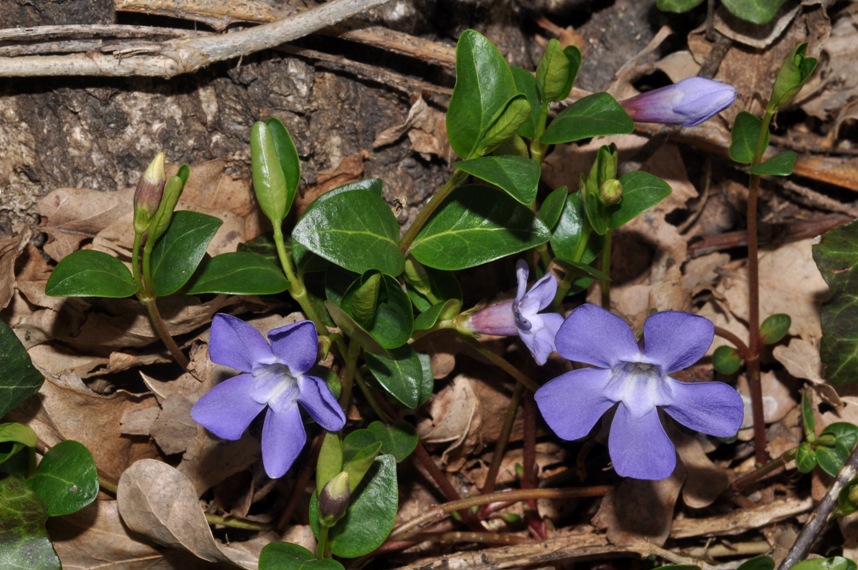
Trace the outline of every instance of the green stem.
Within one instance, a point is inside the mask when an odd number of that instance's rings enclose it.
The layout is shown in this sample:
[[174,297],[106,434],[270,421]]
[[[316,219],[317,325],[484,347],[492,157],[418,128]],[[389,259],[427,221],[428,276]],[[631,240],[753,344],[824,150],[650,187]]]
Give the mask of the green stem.
[[456,187],[467,178],[467,173],[457,169],[450,178],[418,213],[414,221],[405,233],[400,240],[399,247],[401,253],[405,255],[419,232],[424,226],[432,215]]
[[328,543],[329,527],[320,524],[318,543],[317,542],[316,557],[317,559],[330,558],[330,554],[328,550],[329,541]]
[[[567,295],[573,281],[580,275],[573,271],[567,271],[563,278],[559,282],[553,305],[556,310],[560,310],[563,300]],[[580,263],[586,251],[589,240],[592,234],[592,229],[588,222],[585,222],[582,227],[581,234],[571,261]]]
[[357,365],[357,361],[360,354],[361,348],[360,344],[353,340],[349,343],[345,367],[342,377],[341,384],[342,384],[339,401],[341,407],[347,411],[351,398],[352,391]]
[[170,334],[168,329],[159,311],[156,298],[148,291],[148,287],[144,286],[144,291],[138,295],[138,298],[147,310],[150,321],[155,331],[166,347],[175,361],[183,370],[187,370],[190,362],[181,350]]
[[601,262],[601,271],[606,275],[607,279],[601,281],[601,303],[603,308],[610,310],[610,285],[611,263],[612,239],[612,230],[608,229],[604,237],[604,241],[603,246]]
[[746,344],[735,334],[721,327],[716,326],[714,329],[715,335],[720,337],[732,343],[739,352],[743,359],[749,354],[749,350]]
[[535,382],[508,362],[501,356],[496,354],[484,346],[474,338],[468,336],[460,335],[463,341],[482,356],[511,376],[520,384],[530,390],[535,392],[539,387]]
[[141,233],[135,232],[134,241],[133,243],[131,260],[132,266],[132,273],[133,279],[138,288],[138,292],[142,285],[140,271],[140,261],[139,257],[143,234]]
[[290,256],[286,249],[284,236],[280,224],[273,224],[274,228],[273,235],[276,249],[280,263],[286,277],[290,284],[289,292],[292,297],[299,305],[306,316],[313,321],[319,334],[327,334],[327,331],[314,305],[313,305],[303,281],[296,273],[293,267]]

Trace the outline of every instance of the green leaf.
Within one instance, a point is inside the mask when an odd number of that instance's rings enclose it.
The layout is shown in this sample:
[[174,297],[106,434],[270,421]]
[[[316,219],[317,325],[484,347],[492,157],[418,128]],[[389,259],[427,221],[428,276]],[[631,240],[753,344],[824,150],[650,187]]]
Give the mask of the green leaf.
[[398,420],[389,426],[379,421],[374,421],[366,429],[382,444],[381,451],[384,454],[388,454],[393,456],[397,463],[401,462],[409,456],[416,448],[418,441],[418,437],[415,427],[411,424],[402,420]]
[[454,167],[500,188],[506,192],[517,201],[525,205],[529,205],[535,200],[540,176],[540,167],[534,162],[526,158],[515,156],[487,156],[454,163]]
[[390,455],[381,455],[375,459],[374,463],[356,494],[352,496],[351,504],[344,518],[331,529],[329,536],[332,554],[345,558],[355,558],[370,553],[382,544],[392,529],[395,521],[398,503],[398,493],[395,458]]
[[472,153],[472,156],[478,156],[489,152],[515,135],[516,131],[531,117],[532,110],[524,94],[518,94],[511,99],[497,117],[492,120],[476,152]]
[[343,457],[343,444],[338,433],[330,432],[325,432],[317,461],[316,472],[316,491],[320,493],[324,487],[325,484],[342,471]]
[[597,136],[605,136],[632,133],[634,128],[633,121],[619,103],[607,93],[600,92],[585,97],[572,104],[556,116],[540,139],[542,143],[550,144],[567,143]]
[[390,276],[382,275],[379,289],[377,307],[371,321],[363,322],[359,321],[354,311],[355,294],[359,291],[361,287],[352,287],[345,294],[341,307],[353,319],[381,345],[386,349],[398,348],[407,342],[413,331],[413,310],[410,300],[397,281]]
[[129,269],[117,259],[103,252],[88,250],[80,250],[72,253],[61,260],[50,276],[45,287],[46,294],[53,296],[85,296],[115,298],[125,298],[134,295],[138,288]]
[[536,85],[543,101],[557,101],[565,99],[569,95],[581,62],[581,51],[574,45],[564,49],[557,39],[552,38],[546,46],[542,57],[538,65],[536,73]]
[[389,356],[376,355],[371,353],[365,353],[365,359],[370,371],[382,387],[403,405],[410,409],[416,409],[420,402],[420,389],[423,379],[423,370],[422,365],[414,349],[407,345],[390,351]]
[[300,180],[300,162],[297,150],[287,129],[278,118],[270,118],[265,123],[271,135],[275,150],[284,174],[286,193],[285,213],[288,214],[294,200]]
[[[374,460],[379,453],[381,448],[382,443],[375,440],[375,436],[371,436],[374,440],[365,447],[356,451],[355,453],[349,453],[347,459],[344,452],[344,463],[343,470],[349,475],[349,489],[352,494],[362,481],[372,465]],[[355,442],[354,436],[345,442],[351,447]]]
[[734,15],[743,20],[760,25],[768,24],[777,14],[780,8],[786,0],[721,0],[722,4]]
[[47,506],[49,516],[59,516],[76,512],[91,503],[96,498],[99,488],[98,476],[93,458],[88,449],[81,443],[71,440],[65,440],[52,447],[45,455],[39,464],[36,474],[27,481],[28,485]]
[[858,442],[858,426],[848,422],[834,422],[824,428],[819,437],[826,435],[830,435],[834,436],[838,443],[842,445],[848,450],[852,450]]
[[736,373],[739,369],[742,363],[742,359],[740,354],[733,346],[723,345],[716,348],[712,357],[713,366],[719,374],[730,376]]
[[548,229],[553,230],[560,219],[566,200],[568,193],[568,188],[565,186],[561,186],[550,193],[543,201],[539,210],[539,218]]
[[657,8],[662,11],[676,13],[685,13],[691,10],[701,4],[704,0],[657,0]]
[[[258,120],[252,127],[250,136],[252,177],[254,192],[260,208],[265,216],[271,221],[272,225],[279,226],[288,212],[289,193],[284,169],[272,129],[267,123]],[[284,157],[288,162],[287,152],[284,148]]]
[[671,186],[658,177],[643,171],[635,171],[624,175],[619,179],[623,187],[622,201],[611,209],[609,224],[611,228],[615,229],[633,219],[671,194]]
[[822,336],[820,350],[820,355],[825,368],[825,378],[834,385],[845,385],[858,381],[858,246],[858,223],[854,222],[832,230],[823,235],[821,242],[813,247],[813,257],[831,291],[829,300],[822,305],[821,314]]
[[818,465],[822,470],[833,477],[836,477],[838,473],[849,456],[851,450],[838,441],[833,447],[819,446],[815,449]]
[[280,293],[289,288],[289,283],[280,268],[261,255],[250,252],[232,252],[218,255],[203,262],[198,272],[194,274],[188,283],[186,293],[191,294],[270,295]]
[[18,338],[11,329],[4,321],[0,320],[0,368],[4,372],[0,377],[0,419],[23,401],[37,392],[44,381],[42,374],[33,366],[30,356]]
[[816,439],[816,423],[814,411],[811,401],[807,394],[807,390],[803,390],[801,394],[801,409],[802,423],[805,440],[809,442],[814,442]]
[[176,211],[166,232],[153,248],[151,259],[152,290],[155,295],[161,297],[173,294],[186,284],[198,267],[205,253],[209,243],[222,223],[220,219],[201,213],[189,211]]
[[258,570],[344,570],[343,564],[330,558],[316,559],[313,553],[304,547],[297,544],[282,542],[273,542],[266,545],[260,552]]
[[[0,445],[0,463],[4,463],[11,457],[26,447],[32,448],[36,447],[37,439],[36,433],[27,425],[19,423],[6,423],[0,425],[0,444],[5,443],[9,443],[12,445],[6,446]],[[8,451],[1,451],[5,448]]]
[[736,570],[774,570],[775,566],[775,562],[770,556],[762,555],[743,562]]
[[333,321],[351,341],[356,341],[366,350],[374,353],[381,354],[386,352],[386,348],[373,338],[371,334],[362,327],[345,311],[340,306],[333,302],[329,301],[325,301],[324,306],[325,306]]
[[366,328],[371,327],[376,315],[379,299],[379,295],[382,285],[382,275],[376,271],[371,271],[355,279],[344,295],[343,300],[348,299],[347,310],[357,323]]
[[762,342],[767,345],[771,345],[780,342],[787,334],[791,325],[791,318],[786,314],[779,313],[771,315],[764,320],[760,327],[760,334]]
[[0,479],[0,568],[9,569],[30,569],[37,570],[61,569],[61,564],[50,542],[45,526],[48,516],[46,507],[25,484],[22,480],[14,475]]
[[562,211],[560,219],[552,235],[550,243],[556,257],[570,263],[590,263],[598,254],[599,249],[595,240],[589,239],[591,228],[584,211],[580,191],[567,195],[565,206]]
[[[753,159],[759,133],[762,127],[762,123],[761,119],[745,111],[741,111],[736,117],[731,133],[731,141],[728,152],[731,159],[742,164],[751,164]],[[766,132],[766,146],[768,146],[769,138],[769,134]]]
[[531,210],[517,203],[506,195],[485,186],[466,185],[456,189],[418,234],[409,251],[417,260],[427,266],[439,269],[457,270],[476,266],[529,249],[548,241],[550,233]]
[[398,250],[399,226],[391,210],[381,197],[372,192],[358,191],[345,191],[313,203],[296,226],[292,235],[293,239],[317,255],[353,272],[361,274],[371,270],[376,270],[387,275],[398,276],[404,269],[404,257]]
[[780,69],[772,89],[772,95],[769,105],[778,110],[787,106],[792,102],[812,73],[817,64],[817,59],[806,57],[807,43],[803,42],[797,45],[794,49],[785,59]]
[[856,570],[858,567],[854,561],[838,556],[830,558],[806,560],[792,566],[789,570]]
[[750,168],[749,173],[757,175],[786,176],[792,174],[797,155],[794,151],[785,151],[774,156],[762,163]]
[[520,126],[518,132],[521,137],[525,137],[531,139],[535,138],[536,125],[540,112],[540,98],[537,89],[535,78],[532,73],[519,67],[512,66],[511,68],[515,84],[517,91],[525,95],[531,110],[530,114]]
[[448,138],[451,146],[458,155],[465,159],[479,155],[485,134],[507,106],[511,99],[518,94],[511,69],[497,48],[484,36],[473,30],[466,30],[459,38],[456,50],[456,81],[449,105],[446,120]]
[[456,277],[452,272],[439,270],[423,266],[410,256],[406,259],[405,270],[403,276],[408,287],[407,292],[417,310],[425,311],[433,305],[450,300],[462,301],[462,290]]
[[803,473],[809,473],[813,471],[817,464],[817,458],[816,454],[808,442],[801,442],[797,450],[796,460],[796,466],[799,471]]
[[838,496],[838,505],[834,513],[834,517],[843,516],[847,516],[858,511],[858,479],[852,479],[842,488]]
[[462,303],[457,299],[448,299],[450,300],[433,305],[418,315],[414,321],[414,330],[430,330],[441,320],[451,319],[461,311]]

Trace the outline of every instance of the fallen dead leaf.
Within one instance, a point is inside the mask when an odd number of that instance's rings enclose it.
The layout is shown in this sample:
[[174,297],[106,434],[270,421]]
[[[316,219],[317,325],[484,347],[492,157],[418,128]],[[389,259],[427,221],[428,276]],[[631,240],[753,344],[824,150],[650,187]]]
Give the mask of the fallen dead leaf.
[[428,412],[429,418],[417,423],[417,432],[421,441],[429,445],[448,444],[442,455],[442,462],[450,472],[459,470],[466,460],[468,455],[481,446],[479,439],[479,431],[481,423],[481,411],[480,402],[475,393],[470,380],[467,376],[460,374],[455,377],[452,382],[433,397]]

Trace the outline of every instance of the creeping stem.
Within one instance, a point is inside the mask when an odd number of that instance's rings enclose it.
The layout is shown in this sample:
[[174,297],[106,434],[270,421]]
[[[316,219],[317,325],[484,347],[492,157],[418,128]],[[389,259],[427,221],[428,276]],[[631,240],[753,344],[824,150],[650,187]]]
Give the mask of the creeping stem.
[[425,225],[431,216],[457,186],[467,178],[467,174],[460,170],[456,170],[450,178],[418,213],[413,222],[409,228],[400,240],[399,247],[401,253],[405,254],[408,250],[419,232]]

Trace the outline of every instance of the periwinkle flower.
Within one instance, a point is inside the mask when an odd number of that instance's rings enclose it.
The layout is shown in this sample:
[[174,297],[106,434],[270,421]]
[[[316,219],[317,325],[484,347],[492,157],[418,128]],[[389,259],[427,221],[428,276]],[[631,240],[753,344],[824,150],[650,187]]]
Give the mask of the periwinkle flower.
[[695,76],[680,81],[672,85],[652,90],[619,102],[634,121],[667,124],[679,124],[687,127],[694,126],[710,118],[732,104],[736,98],[736,90],[731,85],[710,79]]
[[709,435],[728,437],[735,435],[742,423],[744,406],[740,395],[733,387],[721,382],[692,383],[675,380],[669,375],[693,364],[706,353],[714,337],[714,325],[707,319],[687,312],[667,311],[653,314],[645,321],[643,347],[639,346],[630,328],[623,320],[598,306],[587,304],[574,310],[560,327],[556,340],[558,353],[569,360],[588,364],[593,367],[573,370],[550,381],[535,392],[535,400],[547,424],[562,439],[575,440],[586,436],[606,412],[616,405],[608,441],[609,454],[616,472],[623,477],[654,480],[669,477],[676,465],[675,448],[662,426],[659,409],[684,426]]
[[212,322],[209,351],[212,362],[234,368],[242,373],[217,385],[196,402],[191,411],[192,418],[217,436],[229,440],[238,440],[257,415],[268,407],[264,422],[261,443],[264,469],[270,478],[279,478],[286,473],[301,451],[307,439],[298,403],[327,431],[339,431],[345,423],[345,414],[325,382],[320,378],[306,374],[316,362],[318,339],[314,323],[306,320],[268,331],[268,343],[259,331],[240,319],[226,314],[216,314]]
[[517,285],[517,293],[514,299],[490,305],[471,314],[463,327],[472,333],[502,336],[519,336],[528,348],[538,365],[544,365],[550,353],[555,350],[554,338],[563,320],[562,315],[555,313],[538,313],[552,303],[557,290],[557,282],[552,274],[547,273],[527,291],[527,284],[529,273],[528,266],[523,260],[519,260],[516,267]]

